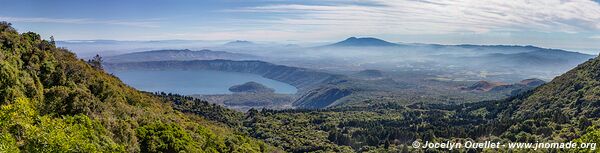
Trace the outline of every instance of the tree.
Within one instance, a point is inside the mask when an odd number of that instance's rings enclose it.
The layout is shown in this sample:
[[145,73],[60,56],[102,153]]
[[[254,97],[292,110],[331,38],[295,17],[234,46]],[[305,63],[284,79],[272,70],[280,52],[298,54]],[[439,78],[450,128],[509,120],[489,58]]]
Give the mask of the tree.
[[98,69],[99,70],[103,70],[102,64],[103,60],[101,56],[97,54],[97,55],[92,58],[93,59],[88,60],[88,64],[89,64],[94,68]]
[[180,126],[176,124],[167,124],[159,122],[150,124],[139,127],[136,131],[139,139],[140,147],[142,152],[170,152],[174,153],[191,149],[190,147],[191,142],[194,142],[188,133]]
[[52,45],[56,45],[55,42],[55,40],[53,36],[50,36],[50,42]]
[[0,31],[15,31],[15,29],[11,27],[12,24],[8,22],[4,21],[0,21]]

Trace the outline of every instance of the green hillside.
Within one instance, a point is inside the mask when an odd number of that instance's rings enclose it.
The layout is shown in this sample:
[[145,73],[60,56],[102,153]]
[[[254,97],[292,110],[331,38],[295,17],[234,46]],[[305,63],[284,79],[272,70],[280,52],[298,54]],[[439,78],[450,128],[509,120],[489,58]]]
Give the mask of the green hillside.
[[[0,152],[181,152],[269,152],[277,149],[257,140],[245,136],[226,123],[182,113],[172,108],[173,99],[140,92],[124,84],[117,78],[102,71],[100,66],[93,67],[82,60],[77,59],[74,54],[65,49],[56,47],[53,41],[42,40],[38,34],[30,32],[20,34],[7,23],[2,21],[0,28]],[[243,115],[226,109],[217,109],[216,116],[226,118],[228,114]],[[184,99],[180,99],[179,104],[194,102]]]

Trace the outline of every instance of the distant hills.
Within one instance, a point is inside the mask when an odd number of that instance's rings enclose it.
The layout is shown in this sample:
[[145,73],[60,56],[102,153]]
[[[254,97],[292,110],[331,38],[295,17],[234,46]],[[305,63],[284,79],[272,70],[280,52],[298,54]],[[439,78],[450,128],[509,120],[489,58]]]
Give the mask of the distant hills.
[[380,39],[369,37],[361,38],[351,37],[339,42],[307,49],[304,54],[300,54],[296,56],[308,56],[312,58],[324,60],[310,63],[303,61],[298,63],[305,65],[316,65],[310,68],[320,68],[325,67],[329,70],[336,71],[342,69],[350,70],[363,69],[377,69],[391,71],[402,69],[415,70],[430,70],[444,72],[449,74],[461,72],[453,77],[459,78],[464,74],[476,74],[484,71],[493,74],[481,77],[475,75],[469,76],[469,80],[489,79],[488,77],[495,77],[498,81],[509,82],[519,81],[524,78],[533,78],[550,79],[574,67],[578,64],[594,57],[593,55],[559,49],[544,48],[533,46],[505,45],[472,45],[468,44],[456,45],[397,43],[393,43]]
[[[258,59],[275,63],[311,68],[322,68],[326,70],[332,69],[339,70],[373,69],[388,70],[401,68],[449,70],[444,65],[449,65],[453,67],[472,68],[468,71],[497,71],[501,73],[517,73],[524,76],[519,79],[534,77],[538,78],[549,79],[563,72],[592,57],[591,55],[557,49],[544,48],[533,46],[503,45],[473,45],[469,44],[453,45],[406,43],[396,43],[373,37],[350,37],[337,42],[315,47],[303,47],[295,45],[272,43],[260,43],[244,40],[238,40],[229,42],[178,40],[144,41],[88,40],[58,41],[57,44],[72,48],[78,52],[78,56],[86,59],[98,54],[104,57],[106,62],[160,61],[171,60],[205,60],[218,59],[241,60],[254,60]],[[184,52],[180,48],[208,48],[212,50],[199,50],[195,52]],[[142,53],[146,51],[159,51],[166,51],[170,50],[173,52],[154,52]],[[151,53],[155,53],[161,58],[152,57]],[[203,58],[199,56],[202,52],[206,52]],[[233,54],[225,54],[219,51],[225,51]],[[534,70],[532,71],[519,71],[521,70]],[[209,53],[204,51],[215,51]]]
[[225,43],[224,46],[230,46],[239,47],[248,46],[252,46],[259,45],[255,43],[250,41],[240,40],[235,40],[237,41],[233,41]]
[[545,81],[538,79],[533,78],[531,79],[527,79],[523,80],[518,83],[511,84],[499,82],[481,81],[476,82],[466,87],[462,88],[464,90],[482,92],[497,92],[509,90],[516,90],[531,89],[541,85],[545,83]]
[[524,68],[522,69],[530,68],[534,68],[535,70],[554,69],[563,69],[567,70],[575,66],[583,61],[587,60],[593,57],[592,55],[584,54],[580,53],[561,50],[554,49],[528,48],[532,50],[531,51],[515,53],[494,53],[484,54],[479,56],[465,57],[456,57],[456,60],[451,62],[459,64],[461,63],[468,64],[475,66],[496,67],[503,67]]
[[251,53],[251,54],[263,56],[271,54],[272,52],[292,50],[295,49],[300,49],[304,48],[296,44],[285,43],[275,42],[257,42],[245,40],[234,40],[236,41],[231,41],[218,45],[214,45],[209,49],[221,50],[242,53]]
[[506,58],[504,59],[513,58],[520,60],[526,60],[522,58],[567,59],[573,59],[582,62],[581,58],[587,58],[583,60],[586,60],[593,57],[592,55],[558,49],[543,48],[529,45],[528,46],[510,45],[473,45],[469,44],[453,45],[430,44],[412,43],[393,43],[381,39],[370,37],[363,37],[359,38],[355,37],[351,37],[342,41],[331,44],[317,47],[321,49],[325,49],[329,48],[333,50],[337,47],[350,47],[355,48],[368,47],[370,52],[377,52],[382,50],[373,49],[373,47],[383,47],[383,50],[400,52],[423,55],[428,55],[448,57],[454,58],[459,57],[465,58],[468,57],[478,57],[480,56]]
[[260,57],[252,55],[246,54],[237,53],[233,53],[221,51],[204,50],[194,51],[186,49],[181,50],[158,50],[137,52],[105,57],[103,61],[110,63],[135,62],[156,61],[166,61],[173,60],[177,61],[196,60],[210,60],[219,59],[242,60],[246,60],[259,59]]
[[497,87],[504,86],[508,86],[508,84],[495,82],[481,81],[479,81],[467,87],[463,88],[463,90],[478,91],[490,91]]
[[529,86],[539,86],[547,82],[544,81],[539,79],[531,78],[533,79],[527,79],[520,81],[520,85],[521,84]]
[[370,37],[363,37],[359,38],[355,37],[351,37],[342,41],[332,44],[324,46],[322,47],[382,47],[401,46],[398,44],[392,43],[381,39]]
[[414,50],[418,51],[427,50],[427,52],[423,52],[423,54],[428,54],[433,53],[438,54],[442,53],[443,54],[469,53],[482,54],[490,54],[494,53],[505,54],[526,53],[531,52],[530,55],[544,55],[554,57],[559,57],[566,53],[571,56],[582,55],[586,55],[590,56],[592,55],[558,49],[543,48],[529,45],[525,46],[515,45],[475,45],[471,44],[449,45],[435,44],[413,43],[393,43],[382,39],[371,37],[350,37],[346,39],[332,44],[321,46],[322,47],[393,47],[401,48],[405,51]]

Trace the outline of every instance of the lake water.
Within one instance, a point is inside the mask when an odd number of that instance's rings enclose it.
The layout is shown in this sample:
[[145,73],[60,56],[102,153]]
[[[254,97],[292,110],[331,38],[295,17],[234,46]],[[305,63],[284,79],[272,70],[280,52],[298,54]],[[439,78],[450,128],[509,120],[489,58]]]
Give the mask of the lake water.
[[118,77],[127,84],[139,90],[153,92],[165,92],[176,93],[185,95],[196,94],[219,94],[232,93],[227,89],[234,85],[242,84],[251,81],[257,82],[275,90],[276,93],[280,93],[291,94],[296,93],[297,89],[295,87],[285,83],[265,78],[259,75],[247,73],[227,72],[222,71],[202,70],[186,71],[188,70],[169,70],[165,71],[153,70],[132,70],[130,71],[111,71],[114,75]]

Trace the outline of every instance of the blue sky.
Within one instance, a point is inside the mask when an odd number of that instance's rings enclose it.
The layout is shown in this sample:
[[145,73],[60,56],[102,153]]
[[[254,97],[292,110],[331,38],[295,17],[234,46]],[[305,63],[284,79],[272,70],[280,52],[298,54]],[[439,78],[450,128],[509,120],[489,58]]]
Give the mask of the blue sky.
[[15,27],[22,32],[31,31],[37,32],[46,37],[53,35],[59,40],[111,39],[118,40],[155,40],[178,39],[201,40],[236,40],[269,41],[288,43],[299,43],[337,41],[352,36],[365,36],[376,37],[395,42],[455,44],[505,44],[528,45],[575,50],[590,53],[599,53],[600,46],[600,5],[597,1],[577,0],[570,1],[558,0],[516,0],[512,1],[496,0],[447,0],[425,1],[401,0],[375,0],[353,1],[331,0],[305,1],[263,0],[258,1],[240,0],[199,1],[195,0],[104,0],[100,1],[84,0],[62,0],[50,1],[14,0],[4,1],[0,8],[0,20],[12,22]]

